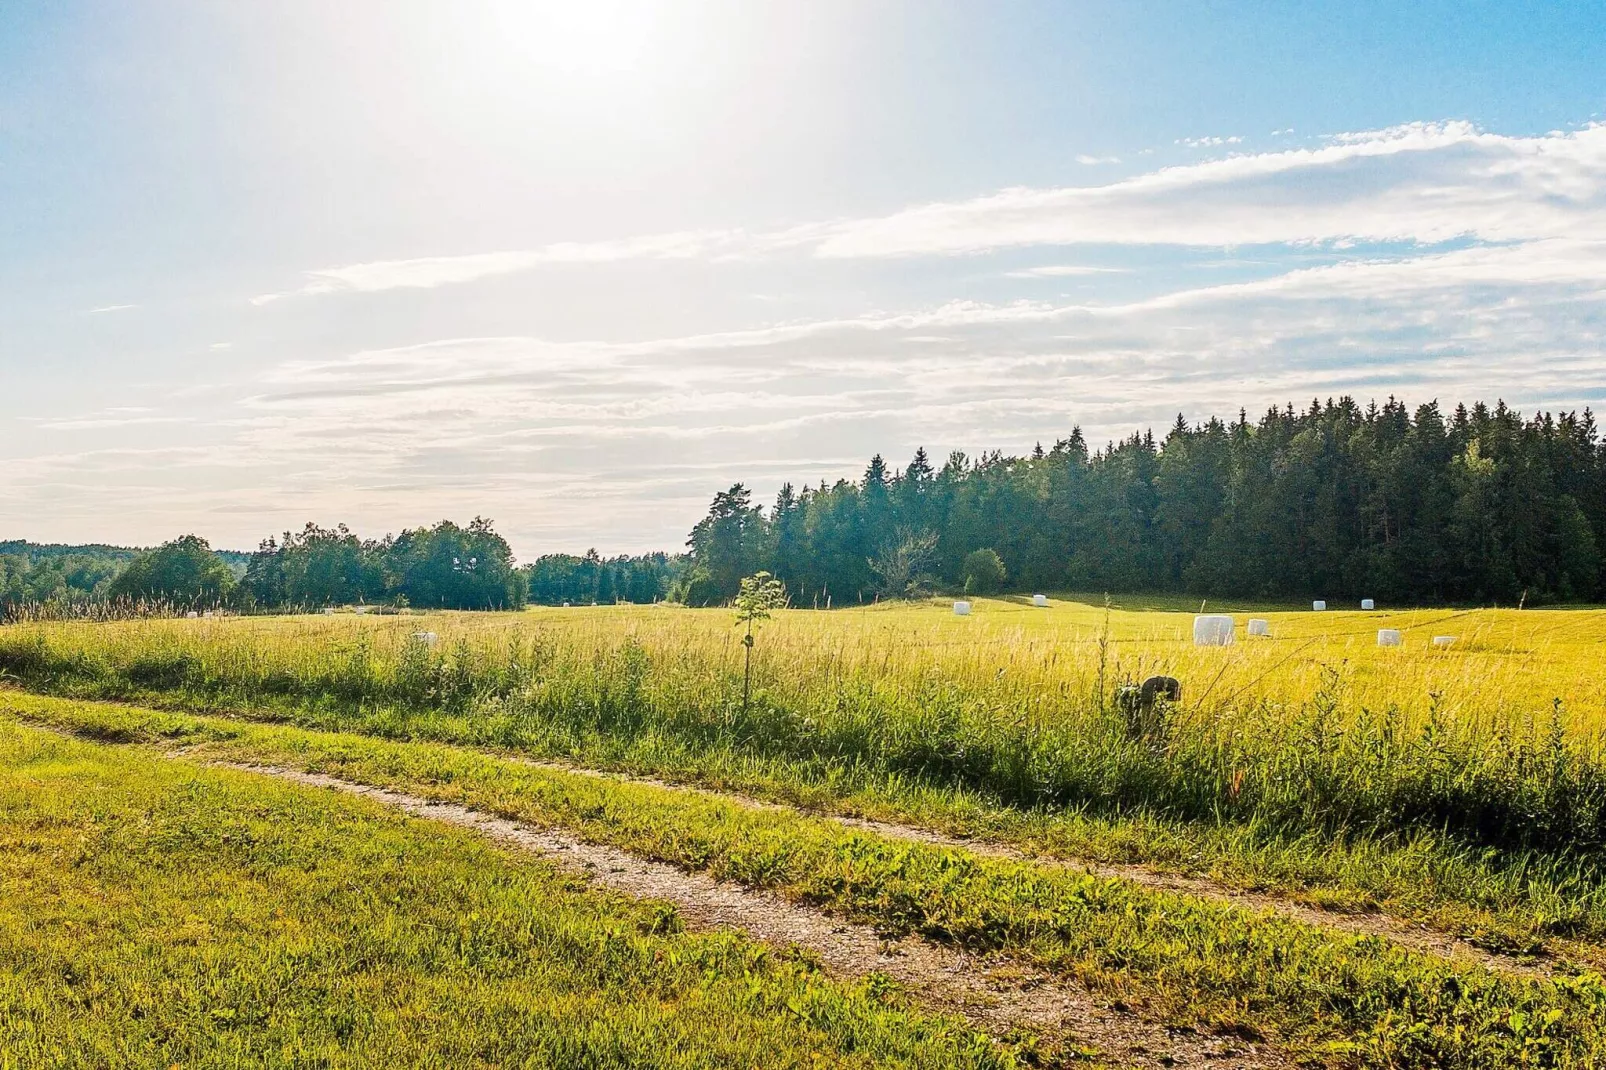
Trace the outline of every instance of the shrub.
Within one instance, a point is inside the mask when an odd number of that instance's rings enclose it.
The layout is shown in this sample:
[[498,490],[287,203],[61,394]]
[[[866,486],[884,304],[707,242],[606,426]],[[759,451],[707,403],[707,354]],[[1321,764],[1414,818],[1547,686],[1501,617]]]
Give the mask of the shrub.
[[1006,578],[1005,566],[996,551],[990,548],[983,548],[972,551],[965,557],[962,567],[965,592],[970,593],[984,594],[996,591],[1003,585]]

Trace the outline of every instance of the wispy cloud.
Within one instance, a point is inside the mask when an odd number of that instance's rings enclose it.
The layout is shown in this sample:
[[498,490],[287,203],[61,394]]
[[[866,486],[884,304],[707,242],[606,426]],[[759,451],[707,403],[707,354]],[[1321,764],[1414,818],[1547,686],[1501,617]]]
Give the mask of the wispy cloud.
[[87,314],[101,314],[129,310],[140,307],[136,304],[126,303],[124,304],[114,304],[97,307],[85,310]]
[[1192,148],[1208,148],[1239,144],[1244,140],[1242,136],[1235,135],[1231,136],[1212,136],[1178,139],[1173,143]]
[[[829,259],[967,255],[1009,248],[1090,244],[1193,247],[1322,244],[1338,249],[1360,243],[1439,244],[1456,239],[1503,243],[1565,238],[1606,241],[1606,125],[1533,137],[1494,135],[1465,122],[1407,124],[1389,129],[1336,135],[1313,147],[1249,153],[1158,170],[1105,185],[1008,189],[987,196],[915,206],[880,217],[820,222],[769,232],[726,230],[673,233],[591,243],[561,243],[528,250],[374,261],[311,271],[298,289],[253,298],[259,305],[287,296],[437,287],[556,265],[596,264],[630,260],[733,260],[797,254]],[[1235,138],[1205,138],[1186,142],[1201,148],[1232,144]]]
[[1121,158],[1117,156],[1099,156],[1080,154],[1075,157],[1075,163],[1090,166],[1109,165],[1121,163]]
[[68,416],[28,416],[21,419],[43,430],[62,431],[77,431],[122,428],[141,425],[192,423],[194,418],[185,415],[165,414],[151,406],[141,405],[106,406],[96,411]]
[[1102,267],[1079,265],[1048,265],[1006,272],[1004,277],[1017,278],[1056,278],[1129,273],[1130,269],[1124,268]]
[[287,296],[356,292],[373,292],[401,288],[431,288],[531,270],[542,266],[600,264],[630,260],[734,259],[752,255],[758,250],[773,251],[807,243],[813,235],[813,227],[771,234],[758,239],[740,230],[683,232],[590,243],[557,243],[535,249],[376,261],[308,271],[307,280],[300,288],[280,293],[266,293],[251,299],[253,304],[263,305]]
[[[244,454],[274,455],[335,484],[356,474],[405,481],[473,456],[474,464],[454,471],[519,473],[527,485],[515,514],[536,506],[546,486],[577,477],[608,457],[639,466],[640,493],[681,512],[664,530],[683,528],[709,489],[659,472],[660,466],[741,475],[728,459],[737,455],[786,468],[800,455],[830,457],[908,446],[1025,448],[1081,422],[1096,439],[1170,419],[1180,398],[1191,417],[1331,393],[1485,396],[1581,405],[1599,393],[1594,346],[1606,305],[1601,286],[1578,285],[1580,275],[1606,276],[1606,261],[1593,246],[1539,243],[1534,246],[1467,250],[1306,268],[1247,283],[1189,288],[1122,304],[956,301],[924,309],[620,343],[548,341],[522,337],[458,339],[279,365],[243,405],[252,416],[237,433]],[[1526,367],[1519,399],[1502,369],[1520,357]],[[1502,300],[1489,303],[1477,288],[1502,286]]]
[[123,428],[140,425],[177,424],[194,422],[191,418],[180,416],[135,416],[121,417],[109,416],[53,419],[39,420],[36,425],[45,430],[64,431],[75,431]]
[[1551,238],[1606,238],[1606,126],[1524,139],[1486,133],[1467,123],[1413,124],[1377,132],[1339,136],[1318,147],[1238,156],[1161,170],[1104,186],[1009,190],[972,200],[918,206],[880,218],[842,225],[815,248],[822,257],[874,257],[964,254],[1011,247],[1097,243],[1187,246],[1368,242],[1438,243],[1458,238],[1503,242]]
[[[598,543],[613,550],[677,546],[714,489],[744,478],[768,495],[783,478],[802,482],[855,474],[872,451],[905,458],[915,447],[1025,450],[1081,424],[1095,442],[1171,421],[1179,406],[1190,419],[1325,395],[1506,398],[1522,407],[1600,404],[1600,341],[1606,319],[1606,242],[1555,240],[1347,260],[1224,285],[1188,286],[1124,302],[953,301],[922,308],[627,341],[556,341],[522,336],[451,339],[277,363],[246,388],[208,406],[199,426],[150,427],[151,448],[56,452],[0,467],[0,492],[22,502],[81,500],[130,518],[155,516],[151,502],[183,500],[188,517],[214,516],[241,544],[311,517],[356,518],[375,530],[489,510],[523,553]],[[173,406],[154,404],[50,420],[60,432],[92,433],[118,419],[151,423],[184,415]],[[204,431],[206,449],[188,445]]]
[[1549,239],[1507,246],[1481,246],[1416,256],[1354,259],[1330,265],[1295,270],[1256,281],[1185,290],[1152,298],[1130,307],[1155,308],[1271,295],[1286,300],[1354,300],[1385,301],[1392,305],[1426,291],[1452,291],[1467,301],[1482,302],[1490,289],[1498,293],[1498,301],[1521,301],[1538,289],[1554,299],[1579,302],[1579,307],[1592,307],[1606,299],[1606,242]]
[[[749,478],[766,494],[778,483],[852,475],[873,451],[904,458],[916,447],[1025,450],[1081,424],[1095,442],[1172,420],[1334,395],[1505,399],[1525,409],[1606,403],[1606,127],[1514,139],[1461,124],[1420,124],[1332,138],[1286,151],[1238,154],[1095,185],[1004,192],[770,232],[722,230],[449,257],[373,261],[309,273],[290,293],[309,295],[440,287],[524,271],[636,261],[788,259],[781,273],[829,272],[848,259],[861,279],[898,258],[1003,254],[953,285],[864,314],[840,313],[740,272],[736,326],[709,315],[703,329],[623,340],[468,337],[283,358],[228,393],[32,419],[46,451],[0,463],[0,498],[140,518],[176,508],[245,525],[239,543],[309,518],[357,518],[375,530],[490,509],[523,553],[597,543],[616,549],[677,546],[715,488]],[[753,325],[758,287],[814,316]],[[1008,300],[1058,289],[1029,281],[1083,278],[1088,299]],[[1118,268],[1073,262],[1108,258],[1100,251],[1022,253],[1025,248],[1122,245]],[[142,448],[97,449],[106,429],[134,425]],[[1217,254],[1252,245],[1252,257]]]

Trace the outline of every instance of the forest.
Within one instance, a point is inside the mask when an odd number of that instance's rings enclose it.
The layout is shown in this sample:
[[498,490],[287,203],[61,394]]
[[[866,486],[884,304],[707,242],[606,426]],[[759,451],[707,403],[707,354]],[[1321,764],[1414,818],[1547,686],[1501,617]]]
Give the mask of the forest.
[[1523,416],[1503,403],[1458,405],[1447,417],[1435,402],[1410,410],[1399,400],[1365,407],[1347,399],[1271,409],[1258,420],[1176,422],[1162,439],[1147,431],[1091,451],[1080,429],[1025,456],[953,453],[937,468],[922,448],[901,470],[874,456],[860,479],[782,489],[767,509],[742,482],[714,495],[708,513],[691,531],[685,552],[619,556],[548,554],[522,566],[489,520],[438,524],[375,540],[316,524],[263,541],[255,553],[215,552],[193,535],[145,552],[115,547],[0,543],[0,605],[151,600],[261,610],[355,604],[478,609],[674,600],[694,605],[721,604],[736,595],[742,577],[764,570],[783,580],[793,605],[825,607],[915,596],[938,590],[1163,592],[1276,599],[1376,597],[1398,602],[1528,604],[1606,600],[1606,450],[1591,412]]
[[1346,397],[1305,409],[1273,408],[1260,418],[1188,424],[1181,416],[1163,439],[1141,432],[1092,452],[1080,430],[1027,456],[953,454],[937,469],[922,450],[900,471],[875,456],[860,480],[782,489],[766,514],[742,483],[715,495],[708,514],[693,530],[682,596],[692,604],[718,604],[736,593],[740,578],[763,568],[784,580],[794,605],[821,606],[904,596],[923,589],[1145,591],[1288,599],[1371,596],[1401,602],[1526,603],[1603,599],[1600,549],[1606,539],[1606,456],[1591,412],[1524,417],[1504,404],[1459,406],[1447,417],[1435,402],[1410,410],[1399,400],[1363,407]]

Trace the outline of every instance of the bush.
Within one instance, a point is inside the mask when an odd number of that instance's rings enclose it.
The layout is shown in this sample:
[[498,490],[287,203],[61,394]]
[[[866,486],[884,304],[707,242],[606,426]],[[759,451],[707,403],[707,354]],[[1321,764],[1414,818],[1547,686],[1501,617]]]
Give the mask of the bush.
[[965,593],[985,594],[997,591],[1003,584],[1006,577],[1005,566],[996,551],[990,548],[983,548],[972,551],[965,557],[962,567]]

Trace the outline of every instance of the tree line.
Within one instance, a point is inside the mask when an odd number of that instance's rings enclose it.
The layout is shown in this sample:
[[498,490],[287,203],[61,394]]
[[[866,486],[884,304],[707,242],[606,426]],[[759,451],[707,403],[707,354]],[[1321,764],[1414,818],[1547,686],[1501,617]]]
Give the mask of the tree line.
[[[6,607],[49,604],[65,607],[83,606],[143,596],[153,579],[168,587],[193,586],[173,570],[183,562],[202,565],[201,572],[211,572],[213,595],[219,586],[227,588],[243,573],[249,556],[243,553],[212,550],[197,539],[202,556],[196,558],[194,543],[176,539],[159,561],[154,555],[131,548],[97,544],[71,545],[34,543],[21,540],[0,541],[0,618]],[[194,592],[197,597],[205,597],[204,584]],[[169,570],[154,577],[152,567]]]
[[664,553],[603,558],[593,549],[582,555],[550,554],[518,567],[509,546],[488,520],[477,518],[465,528],[444,520],[435,526],[377,540],[361,540],[344,525],[329,530],[310,523],[300,532],[264,541],[246,569],[241,588],[250,604],[260,607],[313,607],[359,603],[400,605],[421,608],[495,609],[518,608],[530,602],[550,605],[628,602],[651,603],[671,596],[679,562]]
[[583,555],[559,554],[543,555],[526,567],[529,602],[543,605],[597,605],[621,602],[648,604],[670,599],[677,594],[685,556],[659,552],[636,556],[627,554],[603,559],[594,548]]
[[307,608],[346,604],[388,604],[422,608],[501,609],[520,608],[526,603],[526,575],[516,567],[510,547],[488,519],[478,517],[465,527],[447,521],[376,540],[362,540],[343,524],[331,530],[310,523],[299,533],[286,532],[281,540],[267,538],[252,557],[241,582],[242,601],[256,607]]
[[793,605],[825,607],[946,590],[1148,591],[1281,599],[1374,597],[1398,602],[1606,601],[1606,449],[1590,412],[1524,416],[1503,404],[1458,406],[1447,417],[1434,402],[1410,410],[1399,400],[1364,407],[1345,399],[1270,409],[1258,420],[1176,422],[1162,439],[1144,431],[1091,451],[1080,429],[1025,456],[953,453],[937,468],[922,449],[900,470],[872,457],[861,479],[782,489],[766,510],[742,483],[719,493],[689,535],[687,553],[616,556],[549,554],[521,567],[489,520],[439,523],[374,540],[316,525],[265,540],[254,554],[214,551],[193,534],[149,551],[0,542],[0,615],[18,605],[157,601],[185,608],[302,609],[357,603],[464,609],[670,600],[708,606],[733,600],[744,578],[765,570],[784,582]]
[[36,544],[14,540],[0,543],[0,604],[15,605],[46,602],[81,603],[105,598],[111,582],[135,555],[134,551],[106,546],[73,547]]
[[550,554],[524,566],[516,566],[510,547],[488,519],[478,518],[465,527],[448,521],[378,539],[362,539],[343,524],[329,529],[310,522],[301,531],[263,540],[256,552],[213,551],[204,539],[189,534],[147,551],[108,546],[52,546],[21,542],[0,543],[0,619],[17,615],[20,608],[47,606],[67,615],[94,606],[154,607],[170,610],[232,609],[237,611],[302,610],[351,604],[463,609],[513,609],[531,602],[555,605],[661,601],[672,595],[683,558],[662,553],[602,558],[593,549],[584,555]]
[[939,469],[921,449],[901,471],[874,456],[860,479],[797,488],[787,483],[766,512],[742,483],[718,494],[688,540],[690,556],[677,593],[692,604],[717,604],[735,597],[742,577],[764,569],[784,581],[794,605],[835,605],[908,595],[935,587],[954,589],[1161,591],[1265,598],[1374,597],[1399,602],[1527,602],[1606,599],[1600,550],[1606,545],[1606,453],[1591,412],[1524,416],[1502,404],[1458,405],[1447,417],[1434,402],[1410,410],[1399,400],[1363,407],[1347,398],[1271,409],[1260,418],[1190,424],[1180,416],[1163,439],[1141,432],[1091,452],[1080,429],[1025,456],[952,454]]

